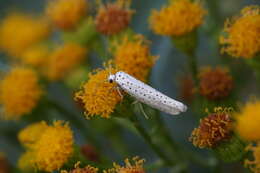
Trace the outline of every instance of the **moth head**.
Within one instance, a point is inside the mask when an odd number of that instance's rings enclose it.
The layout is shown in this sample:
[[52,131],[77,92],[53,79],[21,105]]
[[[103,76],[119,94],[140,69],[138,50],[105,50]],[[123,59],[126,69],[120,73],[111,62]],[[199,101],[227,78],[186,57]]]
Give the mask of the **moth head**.
[[109,83],[113,83],[115,79],[115,75],[110,74],[108,77],[108,81]]

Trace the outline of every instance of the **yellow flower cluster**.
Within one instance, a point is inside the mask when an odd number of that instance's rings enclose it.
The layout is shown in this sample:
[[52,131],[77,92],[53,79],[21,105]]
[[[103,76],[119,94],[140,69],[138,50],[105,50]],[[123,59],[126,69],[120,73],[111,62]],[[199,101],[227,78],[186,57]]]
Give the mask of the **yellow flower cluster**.
[[253,153],[253,159],[254,159],[253,161],[251,160],[246,159],[244,163],[246,167],[249,167],[251,171],[255,173],[259,173],[260,171],[260,142],[257,142],[255,146],[251,145],[250,145],[245,149],[248,151],[254,152]]
[[171,0],[169,5],[164,7],[159,11],[155,10],[153,10],[151,15],[149,19],[150,26],[151,28],[156,34],[170,36],[181,36],[190,32],[194,30],[203,23],[203,19],[206,13],[206,12],[203,8],[199,2],[193,2],[189,0]]
[[46,62],[48,58],[49,53],[49,49],[48,46],[44,45],[36,45],[29,48],[22,53],[21,58],[22,62],[26,65],[30,65],[34,67],[39,67],[43,66]]
[[12,13],[10,14],[4,18],[0,25],[0,48],[8,54],[14,57],[19,58],[19,57],[26,49],[35,44],[41,41],[47,37],[50,33],[50,29],[49,25],[44,18],[37,18],[26,14],[18,13]]
[[114,164],[114,168],[110,169],[106,171],[103,172],[106,173],[145,173],[145,169],[144,171],[143,165],[145,161],[144,159],[139,159],[138,157],[134,157],[132,160],[133,163],[131,163],[129,159],[126,159],[125,162],[125,166],[121,166],[115,163]]
[[242,10],[240,16],[226,21],[224,29],[225,35],[220,37],[220,42],[223,46],[221,50],[222,54],[223,53],[225,52],[234,57],[253,58],[256,54],[260,52],[260,6],[248,6],[243,9]]
[[32,70],[27,68],[17,67],[16,67],[6,74],[6,75],[0,82],[0,104],[3,106],[4,110],[4,115],[6,119],[17,119],[21,117],[22,115],[30,113],[32,110],[37,104],[42,94],[42,90],[38,82],[38,77],[36,73]]
[[121,100],[122,99],[119,94],[116,90],[116,84],[114,83],[110,83],[106,80],[111,72],[113,74],[117,71],[114,69],[109,69],[107,68],[103,70],[98,70],[93,74],[89,74],[89,80],[85,83],[80,91],[75,94],[75,99],[78,100],[83,103],[84,107],[86,111],[86,117],[88,118],[89,116],[100,115],[100,116],[105,118],[109,118],[111,113],[113,113],[114,110],[116,106]]
[[29,126],[20,132],[18,137],[21,142],[27,147],[27,150],[18,161],[18,164],[21,169],[37,168],[39,170],[50,172],[60,169],[64,163],[66,163],[73,153],[73,146],[74,142],[73,138],[73,134],[68,124],[61,121],[55,121],[52,126],[48,125],[44,122],[36,123]]
[[258,133],[260,129],[260,125],[259,127],[260,121],[260,101],[253,101],[255,102],[250,102],[245,105],[242,109],[240,113],[237,113],[236,118],[237,122],[236,127],[236,129],[238,133],[243,139],[251,141],[255,141],[260,140],[260,133]]
[[98,172],[98,168],[93,167],[89,165],[88,165],[83,168],[81,168],[79,167],[80,163],[81,162],[77,162],[74,167],[75,167],[74,169],[68,172],[69,171],[63,170],[62,169],[61,173],[96,173]]
[[70,29],[74,29],[76,26],[80,21],[86,14],[88,5],[86,0],[49,0],[49,2],[46,9],[46,13],[55,26],[61,29],[67,30]]
[[204,67],[206,68],[202,68],[199,74],[199,79],[200,81],[199,86],[199,90],[200,94],[210,100],[216,100],[224,98],[228,96],[231,92],[234,86],[232,77],[229,73],[229,72],[226,68],[220,67],[213,68],[209,67]]
[[128,25],[130,22],[133,11],[131,10],[129,10],[130,1],[120,0],[118,0],[114,3],[109,3],[106,5],[104,5],[102,4],[98,11],[98,13],[95,20],[96,28],[99,32],[106,35],[110,35],[118,33],[128,27]]
[[56,49],[51,53],[50,54],[46,63],[46,68],[43,69],[45,74],[50,81],[59,80],[66,76],[66,75],[83,61],[87,54],[87,49],[75,43],[66,43],[62,46]]
[[190,140],[194,145],[200,148],[206,148],[204,147],[211,148],[217,146],[220,142],[225,140],[231,137],[232,122],[229,114],[225,113],[214,113],[199,121],[201,122],[200,123],[199,127],[194,129],[191,135]]
[[36,166],[39,170],[41,170],[49,172],[60,169],[64,163],[66,163],[73,153],[73,146],[74,142],[73,138],[73,134],[67,122],[65,124],[61,121],[57,121],[53,123],[53,126],[49,126],[44,132],[41,136],[39,140],[35,143],[34,149],[33,149],[35,153],[34,162]]
[[133,40],[127,37],[124,37],[122,41],[119,43],[115,43],[115,45],[114,62],[117,69],[125,72],[135,77],[140,80],[145,81],[146,81],[147,77],[157,58],[156,56],[151,56],[149,47],[146,42],[148,42],[140,35],[136,35]]
[[18,161],[18,168],[23,171],[28,172],[30,172],[34,170],[33,157],[34,159],[34,152],[31,151],[27,151],[21,155]]
[[45,123],[47,122],[42,121],[42,122],[32,124],[28,126],[19,132],[18,137],[19,140],[25,147],[32,148],[35,143],[40,139],[41,135],[48,127],[49,126]]

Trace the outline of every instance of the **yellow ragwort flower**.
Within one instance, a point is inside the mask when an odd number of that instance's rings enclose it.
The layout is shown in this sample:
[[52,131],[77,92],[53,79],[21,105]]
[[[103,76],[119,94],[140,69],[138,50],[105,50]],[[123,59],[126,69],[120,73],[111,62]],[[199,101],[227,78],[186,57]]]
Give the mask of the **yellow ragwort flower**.
[[115,45],[114,62],[117,69],[125,72],[135,77],[140,80],[145,81],[146,81],[147,77],[157,58],[158,57],[150,55],[150,50],[146,40],[140,35],[136,35],[134,40],[129,39],[128,37],[124,37],[122,41],[123,42],[117,43]]
[[203,23],[203,19],[206,13],[202,6],[199,2],[192,2],[189,0],[171,0],[169,5],[163,7],[160,11],[154,10],[153,10],[149,19],[150,26],[151,28],[156,34],[170,36],[181,36],[188,33],[192,31],[202,24]]
[[31,69],[19,67],[16,67],[6,74],[6,75],[0,82],[0,104],[3,106],[4,116],[7,119],[17,119],[21,117],[22,115],[30,113],[32,110],[37,104],[42,94],[42,90],[38,82],[38,77],[36,73]]
[[260,171],[260,142],[258,142],[254,145],[252,144],[248,146],[247,146],[246,150],[249,151],[253,152],[253,159],[255,160],[250,160],[246,159],[244,163],[245,166],[249,168],[252,172],[257,173],[259,173]]
[[260,135],[259,130],[260,132],[260,125],[259,127],[260,121],[260,115],[259,117],[260,111],[260,101],[253,101],[255,102],[250,102],[245,105],[242,109],[240,113],[237,113],[236,120],[237,120],[236,129],[238,133],[242,138],[247,140],[251,140],[255,141],[260,140]]
[[199,79],[200,81],[199,86],[199,90],[200,94],[210,100],[216,100],[224,98],[228,96],[231,92],[234,86],[232,77],[229,73],[229,72],[226,68],[220,67],[213,68],[209,67],[204,67],[206,68],[202,68],[199,74]]
[[128,159],[125,160],[125,166],[121,166],[115,163],[114,164],[114,168],[110,169],[106,171],[102,171],[105,173],[145,173],[145,171],[143,167],[143,165],[145,161],[144,159],[139,159],[139,157],[134,157],[132,160],[133,163]]
[[59,47],[52,52],[49,56],[46,64],[46,68],[42,69],[45,71],[43,73],[46,75],[49,80],[59,80],[63,78],[77,66],[83,61],[87,54],[87,49],[75,43],[67,43],[60,47]]
[[49,52],[49,50],[47,46],[45,45],[35,45],[37,46],[33,46],[24,51],[21,55],[21,60],[24,64],[33,66],[34,67],[39,67],[43,66],[46,62],[48,58]]
[[220,42],[223,46],[221,50],[222,53],[227,53],[232,56],[234,57],[253,58],[256,54],[260,52],[260,6],[248,6],[243,9],[242,10],[240,16],[234,18],[230,20],[227,20],[224,27],[224,34],[226,35],[220,36]]
[[46,20],[42,18],[38,18],[30,15],[19,13],[12,13],[10,14],[4,18],[0,25],[0,48],[8,54],[14,57],[18,58],[22,54],[21,53],[34,44],[41,41],[47,37],[50,33],[50,29],[49,25],[46,21]]
[[69,171],[69,172],[65,170],[62,170],[61,173],[96,173],[98,172],[98,168],[93,167],[89,165],[88,165],[83,168],[81,168],[79,167],[80,163],[81,162],[77,162],[74,167],[75,167],[75,168]]
[[74,29],[76,26],[80,21],[86,14],[88,5],[86,0],[49,0],[48,5],[47,3],[46,13],[55,26],[61,29],[67,30],[70,29]]
[[33,151],[27,150],[29,151],[27,151],[21,155],[19,159],[17,164],[19,169],[22,171],[27,172],[33,171],[35,167],[34,166],[33,160],[35,156]]
[[35,144],[33,148],[33,150],[35,154],[34,161],[34,165],[35,163],[37,169],[40,170],[50,172],[60,169],[68,160],[72,155],[73,153],[73,146],[74,142],[72,130],[70,128],[68,124],[61,121],[57,121],[53,123],[53,126],[49,126],[43,133],[40,138]]
[[110,83],[106,80],[111,72],[113,74],[117,71],[114,69],[107,68],[103,70],[98,70],[93,74],[89,74],[89,80],[85,83],[80,91],[75,94],[75,99],[78,100],[83,103],[85,110],[86,118],[98,115],[105,118],[109,118],[111,113],[113,113],[114,110],[116,106],[121,100],[122,99],[119,94],[115,89],[116,85],[115,83]]
[[25,146],[29,148],[33,148],[31,147],[39,140],[41,136],[47,128],[49,126],[45,123],[47,122],[41,121],[43,122],[34,123],[21,130],[18,134],[18,138],[21,143]]
[[211,148],[217,146],[220,142],[228,139],[231,137],[232,121],[229,114],[224,112],[219,112],[221,113],[215,112],[217,113],[210,114],[206,117],[204,119],[200,120],[200,124],[199,127],[194,129],[189,140],[196,146],[200,148]]
[[128,25],[130,22],[133,12],[133,11],[129,9],[130,4],[131,0],[118,0],[114,2],[116,3],[109,3],[105,5],[101,4],[96,17],[95,22],[97,31],[105,35],[110,35],[118,33],[128,27]]

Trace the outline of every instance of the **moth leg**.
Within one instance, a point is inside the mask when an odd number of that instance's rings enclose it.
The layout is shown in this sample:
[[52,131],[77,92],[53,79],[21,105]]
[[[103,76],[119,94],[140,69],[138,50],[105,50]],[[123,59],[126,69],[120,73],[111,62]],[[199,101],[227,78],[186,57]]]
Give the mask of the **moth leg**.
[[[139,102],[139,104],[138,104],[140,107],[141,111],[146,119],[149,119],[148,115],[146,114],[142,105],[143,104]],[[138,101],[137,100],[137,102],[138,102]]]
[[121,100],[123,100],[123,96],[121,92],[120,91],[121,88],[117,86],[116,89],[121,98]]
[[138,100],[134,100],[136,101],[132,102],[133,105],[139,103],[139,101]]

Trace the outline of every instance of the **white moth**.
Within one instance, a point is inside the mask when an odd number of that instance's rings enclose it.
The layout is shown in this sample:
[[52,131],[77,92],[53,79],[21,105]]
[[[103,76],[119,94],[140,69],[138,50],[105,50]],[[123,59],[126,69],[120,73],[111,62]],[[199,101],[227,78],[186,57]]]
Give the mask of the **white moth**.
[[148,105],[154,108],[167,113],[169,114],[176,115],[187,110],[187,106],[186,106],[182,103],[171,98],[163,94],[155,89],[140,81],[135,78],[124,72],[121,71],[114,74],[115,75],[110,74],[108,78],[109,83],[115,82],[119,87],[120,88],[135,98],[139,101]]

